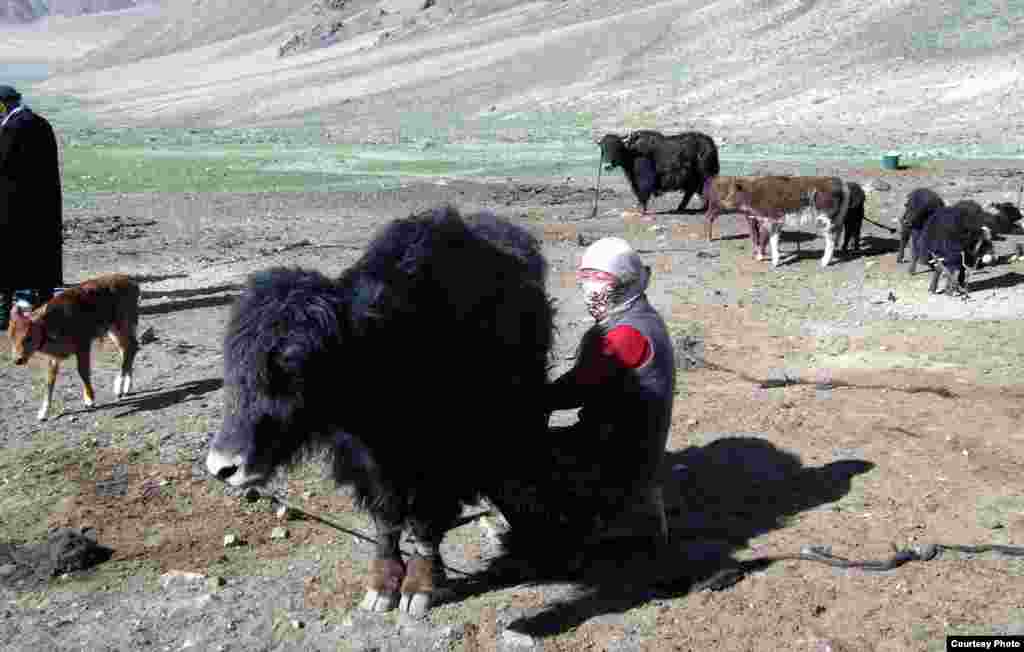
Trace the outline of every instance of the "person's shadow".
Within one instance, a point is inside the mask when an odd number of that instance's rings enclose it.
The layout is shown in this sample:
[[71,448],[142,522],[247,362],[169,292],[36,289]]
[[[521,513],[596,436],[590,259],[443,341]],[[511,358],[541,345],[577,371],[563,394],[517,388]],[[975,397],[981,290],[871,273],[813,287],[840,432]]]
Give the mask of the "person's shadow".
[[577,589],[570,598],[539,608],[506,612],[504,626],[538,638],[563,633],[596,616],[625,612],[651,600],[679,597],[704,588],[719,588],[716,578],[733,577],[726,585],[741,581],[744,573],[768,566],[767,562],[739,561],[732,556],[752,539],[781,526],[793,515],[839,500],[850,491],[852,478],[875,467],[864,460],[839,460],[817,467],[805,467],[796,455],[780,449],[763,438],[738,436],[721,438],[708,445],[667,453],[662,484],[670,532],[668,544],[657,545],[651,537],[613,540],[576,549],[578,559],[560,564],[545,558],[542,570],[527,578],[494,569],[529,568],[536,558],[510,551],[494,559],[484,572],[453,582],[453,601],[516,584],[572,583]]

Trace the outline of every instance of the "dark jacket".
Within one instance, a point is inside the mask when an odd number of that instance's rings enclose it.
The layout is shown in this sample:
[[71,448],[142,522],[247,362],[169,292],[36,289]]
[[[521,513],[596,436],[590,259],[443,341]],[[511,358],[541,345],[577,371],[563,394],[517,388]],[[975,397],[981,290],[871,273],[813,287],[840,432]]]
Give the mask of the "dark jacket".
[[63,284],[62,229],[62,203],[57,141],[50,123],[26,107],[12,115],[0,131],[0,241],[4,244],[0,256],[0,288],[15,289],[51,289]]
[[[588,454],[603,468],[602,481],[610,485],[638,486],[650,483],[658,471],[663,457],[670,427],[676,381],[674,347],[663,319],[647,300],[646,296],[642,296],[626,310],[592,327],[583,337],[576,367],[548,386],[548,407],[553,410],[582,407],[576,429]],[[605,383],[587,386],[575,382],[574,373],[582,364],[596,356],[602,335],[618,325],[633,326],[652,343],[653,353],[651,360],[637,369],[620,368]]]

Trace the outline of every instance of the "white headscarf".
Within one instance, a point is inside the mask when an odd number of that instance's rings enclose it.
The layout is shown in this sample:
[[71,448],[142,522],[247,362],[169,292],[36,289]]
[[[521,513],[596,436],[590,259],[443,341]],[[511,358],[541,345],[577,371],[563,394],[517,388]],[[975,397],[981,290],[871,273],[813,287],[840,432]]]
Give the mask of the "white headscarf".
[[585,251],[580,264],[578,274],[588,311],[599,322],[611,315],[624,311],[646,292],[650,276],[650,268],[644,265],[642,261],[626,240],[616,237],[607,237],[595,242]]

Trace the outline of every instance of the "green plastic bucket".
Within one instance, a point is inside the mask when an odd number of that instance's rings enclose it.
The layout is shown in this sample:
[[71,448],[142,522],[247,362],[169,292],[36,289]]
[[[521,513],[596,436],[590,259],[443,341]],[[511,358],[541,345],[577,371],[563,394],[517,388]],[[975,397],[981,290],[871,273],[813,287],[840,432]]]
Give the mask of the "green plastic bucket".
[[895,154],[888,154],[883,156],[881,162],[883,169],[890,170],[894,170],[898,169],[899,165],[899,155]]

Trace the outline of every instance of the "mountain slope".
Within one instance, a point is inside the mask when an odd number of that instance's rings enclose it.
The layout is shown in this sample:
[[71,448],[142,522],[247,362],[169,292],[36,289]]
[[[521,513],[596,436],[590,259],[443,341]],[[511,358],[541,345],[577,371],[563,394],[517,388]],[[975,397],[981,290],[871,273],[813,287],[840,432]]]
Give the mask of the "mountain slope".
[[[507,0],[439,1],[424,10],[424,0],[353,0],[326,4],[281,0],[195,0],[165,7],[71,64],[74,69],[43,84],[42,91],[77,95],[106,120],[122,124],[321,124],[351,137],[400,125],[411,114],[433,114],[440,123],[457,113],[468,118],[489,111],[551,110],[592,113],[596,131],[648,125],[666,129],[700,127],[728,139],[823,140],[898,146],[907,142],[977,142],[1018,146],[1024,114],[1020,108],[1024,7],[1012,1],[964,3],[929,0],[844,0],[829,3],[806,0],[664,0],[660,2],[585,0],[513,2]],[[279,56],[289,39],[302,45]]]

